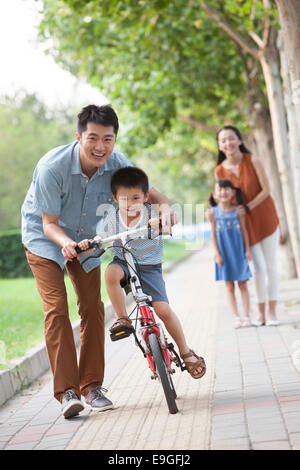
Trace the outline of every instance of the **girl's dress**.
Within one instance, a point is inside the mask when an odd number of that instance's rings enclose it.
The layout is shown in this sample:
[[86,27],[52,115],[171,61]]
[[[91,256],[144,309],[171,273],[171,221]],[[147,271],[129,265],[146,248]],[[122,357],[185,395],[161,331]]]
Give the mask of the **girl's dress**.
[[[275,232],[279,224],[279,221],[274,202],[270,194],[265,200],[245,215],[246,226],[248,233],[250,246],[254,245]],[[258,193],[262,190],[256,171],[252,162],[252,158],[250,154],[244,154],[241,162],[239,166],[239,178],[230,170],[225,168],[222,163],[215,168],[215,172],[217,179],[227,178],[233,183],[235,187],[239,187],[242,190],[245,197],[246,204],[258,195]]]
[[217,243],[219,251],[223,259],[223,265],[219,266],[216,262],[215,270],[216,280],[229,281],[247,281],[252,276],[247,259],[245,255],[245,247],[242,233],[240,225],[240,218],[235,209],[228,211],[224,211],[218,206],[212,207],[215,222]]

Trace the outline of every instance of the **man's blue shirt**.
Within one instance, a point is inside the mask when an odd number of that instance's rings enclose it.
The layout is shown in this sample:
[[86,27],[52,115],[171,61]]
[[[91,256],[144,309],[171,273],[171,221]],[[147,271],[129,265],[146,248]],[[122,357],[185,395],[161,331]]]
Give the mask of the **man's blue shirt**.
[[[77,242],[87,238],[93,238],[96,234],[96,225],[105,214],[105,204],[113,204],[113,200],[110,185],[111,177],[114,172],[120,168],[132,165],[122,153],[114,150],[103,166],[99,168],[90,179],[82,172],[79,152],[80,144],[76,141],[67,145],[56,148],[47,153],[38,163],[33,175],[33,179],[22,207],[22,243],[34,254],[52,260],[58,263],[63,270],[66,261],[61,252],[61,247],[45,236],[42,223],[42,212],[59,217],[59,224],[68,236]],[[101,259],[89,259],[83,266],[87,273],[100,264]],[[81,262],[89,255],[82,255],[80,261]]]

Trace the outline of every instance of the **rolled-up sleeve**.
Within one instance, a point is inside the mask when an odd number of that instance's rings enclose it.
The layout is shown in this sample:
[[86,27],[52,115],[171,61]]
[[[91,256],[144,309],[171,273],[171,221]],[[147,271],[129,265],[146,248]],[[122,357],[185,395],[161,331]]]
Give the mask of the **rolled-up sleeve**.
[[34,206],[42,212],[46,213],[52,216],[59,216],[61,212],[61,186],[58,180],[57,175],[50,169],[44,165],[39,165],[36,171],[34,182]]

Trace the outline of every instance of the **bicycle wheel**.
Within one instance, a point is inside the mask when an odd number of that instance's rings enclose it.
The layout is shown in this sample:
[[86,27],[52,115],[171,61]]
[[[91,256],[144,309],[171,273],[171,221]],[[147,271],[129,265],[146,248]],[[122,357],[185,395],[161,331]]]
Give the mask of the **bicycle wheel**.
[[173,414],[177,413],[178,411],[177,405],[175,400],[176,394],[175,390],[170,373],[164,359],[158,339],[156,335],[153,333],[149,335],[149,342],[155,364],[156,370],[161,381],[164,393],[168,406],[170,413]]

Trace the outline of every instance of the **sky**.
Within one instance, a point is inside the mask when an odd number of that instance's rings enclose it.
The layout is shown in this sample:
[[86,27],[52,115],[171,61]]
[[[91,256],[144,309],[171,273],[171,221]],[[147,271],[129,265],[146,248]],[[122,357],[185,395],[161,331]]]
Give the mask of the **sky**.
[[44,53],[45,46],[37,41],[38,5],[34,0],[0,0],[1,11],[0,20],[0,95],[11,94],[20,89],[24,89],[36,93],[39,98],[51,108],[74,104],[84,105],[89,103],[102,104],[108,102],[98,89],[78,80],[68,72],[57,65],[52,57]]

